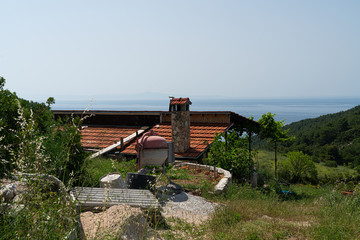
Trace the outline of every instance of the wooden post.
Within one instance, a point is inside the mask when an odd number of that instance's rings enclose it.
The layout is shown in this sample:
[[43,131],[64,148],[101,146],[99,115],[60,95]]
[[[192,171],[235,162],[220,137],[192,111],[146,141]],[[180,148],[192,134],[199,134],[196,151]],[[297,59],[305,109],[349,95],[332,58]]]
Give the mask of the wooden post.
[[275,179],[277,179],[277,142],[275,142]]
[[248,142],[249,146],[249,152],[251,156],[252,149],[252,145],[251,147],[252,141],[252,132],[250,131],[248,132],[249,140],[249,144]]
[[122,136],[120,139],[121,144],[120,145],[120,150],[121,152],[124,148],[124,142]]
[[228,133],[226,130],[225,135],[225,143],[226,151],[228,148],[228,143],[227,139]]

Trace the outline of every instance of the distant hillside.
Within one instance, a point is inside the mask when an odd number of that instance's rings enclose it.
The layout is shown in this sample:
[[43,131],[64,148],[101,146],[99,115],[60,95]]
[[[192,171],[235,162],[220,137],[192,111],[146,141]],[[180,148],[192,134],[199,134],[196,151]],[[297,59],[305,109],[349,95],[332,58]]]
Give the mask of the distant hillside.
[[287,145],[288,150],[300,150],[308,154],[313,156],[315,161],[320,162],[324,162],[328,165],[334,165],[332,166],[347,164],[350,166],[359,166],[360,170],[360,105],[349,110],[327,115],[312,119],[308,119],[286,125],[284,128],[289,130],[289,135],[295,136],[295,140]]

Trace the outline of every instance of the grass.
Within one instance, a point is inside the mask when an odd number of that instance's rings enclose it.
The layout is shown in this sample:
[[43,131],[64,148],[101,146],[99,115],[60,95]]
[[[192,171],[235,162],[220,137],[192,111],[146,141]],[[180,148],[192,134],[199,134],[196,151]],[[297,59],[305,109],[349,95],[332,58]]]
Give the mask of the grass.
[[[290,185],[290,190],[296,192],[296,198],[285,200],[277,194],[270,180],[274,176],[273,152],[260,151],[257,155],[257,166],[261,173],[266,175],[271,191],[266,191],[262,188],[255,188],[245,185],[232,184],[225,194],[219,196],[213,195],[205,195],[210,200],[220,203],[220,206],[209,221],[199,226],[193,225],[185,227],[182,222],[172,227],[182,233],[172,230],[162,236],[166,239],[188,239],[192,237],[196,239],[360,239],[360,194],[355,194],[351,197],[342,195],[341,191],[349,187],[345,182],[339,182],[335,185],[328,185],[320,186],[297,184]],[[320,179],[326,175],[330,177],[336,177],[340,174],[352,174],[353,170],[345,167],[332,168],[317,164]],[[353,188],[360,188],[358,183],[353,183]],[[279,161],[285,160],[285,156],[280,155]],[[195,232],[194,236],[190,235]]]
[[186,168],[180,168],[172,167],[169,171],[170,178],[177,184],[181,185],[186,192],[190,192],[195,195],[199,195],[204,196],[209,192],[213,192],[215,186],[222,177],[218,175],[216,179],[214,178],[213,173],[206,170]]
[[192,239],[204,239],[207,230],[207,226],[205,225],[200,225],[191,224],[185,221],[178,218],[171,218],[167,220],[167,221],[169,225],[169,229],[160,231],[161,236],[165,239],[168,240],[176,240],[181,239],[185,240]]
[[330,187],[317,187],[305,185],[294,185],[294,191],[301,196],[299,199],[285,201],[278,197],[273,191],[266,195],[258,189],[254,189],[248,186],[242,186],[233,184],[227,194],[218,199],[223,205],[214,215],[208,224],[207,228],[208,234],[205,238],[212,239],[359,239],[360,235],[360,196],[356,195],[349,197],[341,195],[340,191]]
[[0,239],[60,239],[70,233],[70,231],[77,227],[76,218],[77,220],[76,206],[70,199],[69,195],[62,192],[52,192],[48,190],[44,190],[39,181],[31,181],[27,183],[29,190],[24,193],[22,198],[19,203],[20,204],[11,202],[6,204],[2,203],[0,205]]
[[[318,177],[320,182],[327,183],[335,183],[339,179],[345,179],[353,177],[358,176],[357,171],[348,167],[344,166],[331,167],[327,166],[323,163],[315,163],[316,168],[318,172]],[[256,168],[265,180],[272,179],[274,178],[274,152],[262,150],[257,151],[254,159]],[[278,153],[278,165],[280,165],[286,158],[285,154]]]
[[[167,219],[168,228],[159,230],[164,239],[355,239],[360,238],[360,197],[356,195],[349,197],[342,196],[340,191],[345,189],[346,185],[342,183],[335,186],[319,186],[295,184],[289,187],[296,193],[297,198],[292,200],[285,200],[277,195],[269,180],[270,191],[266,192],[261,188],[255,189],[245,185],[232,184],[224,195],[215,195],[209,194],[209,184],[201,181],[196,184],[190,184],[182,186],[190,191],[199,190],[205,193],[201,196],[219,203],[221,207],[215,212],[210,220],[200,225],[190,224],[178,219]],[[263,174],[267,174],[268,179],[273,178],[273,152],[260,151],[257,155],[257,166]],[[97,179],[109,171],[114,171],[112,162],[105,159],[105,163],[101,160],[94,160],[87,171],[97,173]],[[336,176],[343,171],[351,174],[351,169],[343,167],[332,168],[317,164],[317,167],[324,171],[318,175]],[[169,170],[169,175],[173,178],[179,180],[191,180],[191,175],[185,168],[175,171]],[[134,162],[120,162],[116,167],[125,169],[127,165],[136,167]],[[285,159],[284,155],[279,155],[279,162]]]
[[[255,164],[255,167],[262,176],[266,179],[273,179],[274,177],[274,171],[275,167],[274,160],[274,152],[272,152],[264,150],[260,150],[255,152],[255,156],[254,160]],[[282,161],[286,159],[285,155],[279,154],[278,155],[278,164]]]
[[[164,239],[257,239],[360,239],[360,193],[352,196],[343,196],[340,192],[348,187],[345,183],[341,182],[336,185],[319,186],[295,184],[290,186],[291,190],[295,192],[297,197],[290,200],[285,200],[278,195],[270,181],[268,181],[269,188],[268,192],[263,188],[253,188],[247,185],[239,185],[234,183],[228,187],[227,192],[219,196],[208,193],[211,185],[204,181],[184,187],[191,189],[199,189],[207,199],[219,203],[219,208],[208,221],[199,225],[191,224],[176,218],[167,219],[164,224],[168,227],[160,229],[156,228]],[[31,236],[35,236],[39,239],[57,237],[52,229],[61,229],[66,232],[73,226],[75,217],[74,207],[67,206],[65,201],[57,195],[51,195],[41,199],[34,199],[34,204],[28,204],[20,213],[14,214],[7,212],[6,218],[2,217],[1,228],[2,238],[22,238],[27,239],[25,235],[18,237],[14,234],[30,233],[28,229],[32,229]],[[98,186],[100,177],[110,172],[120,172],[124,177],[129,172],[136,171],[135,160],[129,161],[116,162],[105,158],[96,158],[88,161],[84,170],[87,177],[85,184],[89,186]],[[267,174],[268,180],[273,177],[273,153],[262,151],[257,153],[257,166],[262,174]],[[351,169],[340,167],[334,169],[324,166],[317,166],[331,177],[347,170],[351,174]],[[168,172],[175,179],[191,180],[191,175],[187,170],[182,169],[175,172]],[[279,155],[279,161],[283,161],[286,157]],[[30,228],[29,223],[40,227]],[[354,185],[356,191],[360,185]],[[64,236],[64,232],[62,232],[59,236]],[[54,216],[48,219],[49,215]]]
[[137,170],[136,166],[135,159],[128,161],[122,160],[124,161],[118,161],[112,160],[108,158],[102,157],[96,157],[98,158],[88,159],[84,167],[84,171],[83,186],[94,187],[99,187],[99,179],[103,176],[111,172],[119,172],[124,179],[128,172],[136,172]]
[[209,229],[211,229],[210,239],[216,239],[220,236],[224,239],[281,239],[291,237],[297,237],[297,239],[305,239],[309,235],[303,225],[308,225],[312,218],[313,209],[310,204],[305,205],[304,202],[294,201],[282,201],[273,191],[268,194],[265,194],[259,190],[256,190],[248,186],[242,186],[233,184],[223,199],[224,207],[216,212],[209,224]]
[[319,175],[319,178],[324,178],[327,176],[331,177],[344,178],[351,176],[355,176],[357,175],[357,171],[348,167],[344,166],[330,167],[323,165],[325,164],[320,163],[316,163],[316,167]]

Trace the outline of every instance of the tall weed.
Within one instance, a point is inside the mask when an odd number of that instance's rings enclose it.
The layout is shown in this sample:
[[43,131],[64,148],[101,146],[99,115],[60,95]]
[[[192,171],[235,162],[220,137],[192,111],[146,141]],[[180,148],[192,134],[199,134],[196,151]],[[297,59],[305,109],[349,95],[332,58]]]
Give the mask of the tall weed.
[[99,187],[99,179],[103,176],[111,172],[119,172],[125,179],[127,172],[136,172],[136,166],[135,159],[129,161],[125,161],[117,162],[117,161],[102,157],[95,158],[86,160],[83,168],[81,180],[82,186],[93,187]]
[[334,189],[329,193],[320,198],[318,202],[321,209],[320,213],[319,222],[313,229],[313,235],[315,239],[360,239],[360,195],[356,193],[350,196],[343,196],[338,189]]
[[[12,201],[8,202],[0,202],[0,239],[61,239],[69,235],[72,230],[77,226],[77,218],[76,207],[65,187],[59,180],[49,175],[57,172],[56,165],[45,147],[44,143],[47,136],[42,135],[38,128],[31,109],[27,117],[19,101],[18,100],[18,116],[16,119],[17,129],[6,129],[12,132],[14,137],[14,141],[12,145],[5,146],[11,154],[10,162],[14,165],[15,172],[9,172],[18,177],[23,188],[20,195]],[[69,181],[71,184],[71,179],[72,173],[69,173]],[[59,151],[70,151],[67,149],[59,149]]]

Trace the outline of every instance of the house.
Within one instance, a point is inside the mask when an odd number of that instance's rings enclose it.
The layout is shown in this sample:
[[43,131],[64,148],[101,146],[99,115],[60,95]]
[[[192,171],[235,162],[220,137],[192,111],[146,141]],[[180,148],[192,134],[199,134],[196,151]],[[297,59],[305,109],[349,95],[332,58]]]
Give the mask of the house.
[[189,98],[170,98],[169,111],[89,111],[85,113],[82,111],[75,111],[53,110],[55,118],[71,115],[78,116],[91,116],[84,119],[81,128],[82,139],[81,143],[86,150],[96,152],[102,149],[108,154],[116,154],[128,157],[136,157],[136,151],[135,149],[137,136],[138,137],[145,132],[152,130],[167,140],[174,143],[175,158],[181,160],[201,161],[201,159],[207,156],[207,152],[216,134],[219,133],[223,134],[235,127],[239,130],[246,132],[250,135],[259,131],[259,123],[229,111],[190,111],[190,106],[192,103]]

